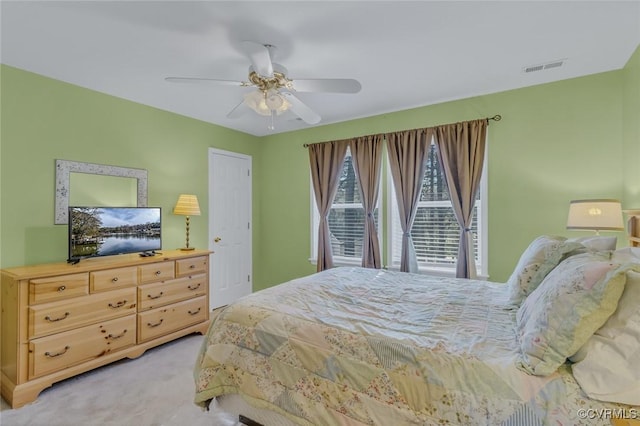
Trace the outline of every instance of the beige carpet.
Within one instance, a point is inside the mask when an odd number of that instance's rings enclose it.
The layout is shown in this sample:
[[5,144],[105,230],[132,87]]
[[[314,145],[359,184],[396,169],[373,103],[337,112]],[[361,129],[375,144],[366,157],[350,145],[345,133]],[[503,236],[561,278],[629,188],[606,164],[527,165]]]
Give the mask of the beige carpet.
[[5,426],[109,426],[233,426],[239,424],[234,417],[217,409],[212,405],[212,411],[203,411],[193,403],[194,392],[193,369],[196,356],[204,337],[197,333],[152,349],[136,359],[125,359],[55,384],[42,392],[35,402],[13,411],[3,399],[0,414],[0,425]]

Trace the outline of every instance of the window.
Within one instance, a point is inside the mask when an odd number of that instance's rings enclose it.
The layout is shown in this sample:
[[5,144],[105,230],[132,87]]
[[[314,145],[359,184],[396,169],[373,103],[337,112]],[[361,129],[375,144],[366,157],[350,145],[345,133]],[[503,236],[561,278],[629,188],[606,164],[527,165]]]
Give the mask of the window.
[[[353,159],[348,149],[338,188],[328,219],[333,257],[336,263],[355,263],[359,264],[362,258],[362,248],[363,244],[365,215],[361,202],[361,196],[353,165]],[[312,246],[313,260],[317,259],[317,232],[319,220],[319,215],[312,188],[312,200],[314,215],[312,230]],[[378,225],[378,213],[380,209],[376,208],[374,212],[374,216]],[[379,197],[378,206],[379,206],[381,197]]]
[[[442,169],[439,163],[436,146],[432,143],[428,154],[426,167],[419,201],[413,226],[411,232],[419,268],[432,270],[447,271],[455,270],[456,265],[460,231],[453,209]],[[389,257],[392,268],[399,268],[401,257],[402,233],[393,183],[389,181],[389,205],[391,221],[390,226]],[[484,227],[482,223],[483,214],[482,203],[486,182],[486,168],[482,178],[481,187],[476,199],[471,229],[474,237],[474,247],[477,270],[479,275],[486,273],[483,260],[483,235]]]
[[[411,233],[420,270],[454,275],[456,266],[460,231],[452,207],[447,186],[439,162],[435,146],[432,142],[428,156],[419,204]],[[364,231],[364,211],[361,204],[361,194],[357,183],[350,153],[348,150],[338,188],[328,219],[333,256],[335,265],[346,264],[360,264],[361,260]],[[382,262],[391,269],[400,269],[402,234],[391,173],[386,172],[387,185],[382,186],[375,214],[381,250],[388,255]],[[486,198],[487,185],[486,160],[480,190],[475,203],[472,227],[476,264],[478,276],[486,275],[487,271],[486,254],[487,250],[486,235],[486,206],[483,202]],[[312,187],[311,198],[313,216],[311,242],[312,263],[317,259],[317,233],[319,218]],[[389,221],[386,241],[382,240],[381,225],[381,204],[385,189]]]

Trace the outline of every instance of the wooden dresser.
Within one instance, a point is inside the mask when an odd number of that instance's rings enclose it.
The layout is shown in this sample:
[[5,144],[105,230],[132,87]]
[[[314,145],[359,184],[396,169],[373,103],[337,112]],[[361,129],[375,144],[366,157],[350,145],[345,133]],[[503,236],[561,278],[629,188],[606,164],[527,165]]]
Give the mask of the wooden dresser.
[[86,259],[75,265],[56,263],[10,268],[1,270],[1,354],[1,394],[14,409],[35,400],[41,391],[56,382],[123,358],[137,358],[148,349],[194,332],[205,334],[209,324],[208,294],[209,282],[209,251],[202,250],[186,251],[164,251],[152,257],[141,257],[136,254]]

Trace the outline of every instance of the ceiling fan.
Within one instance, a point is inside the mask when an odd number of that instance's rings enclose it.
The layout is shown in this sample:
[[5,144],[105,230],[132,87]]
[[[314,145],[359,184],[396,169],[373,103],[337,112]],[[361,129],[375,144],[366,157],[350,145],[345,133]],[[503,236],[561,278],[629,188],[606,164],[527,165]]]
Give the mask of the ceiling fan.
[[288,110],[307,123],[316,124],[321,121],[321,116],[304,103],[296,96],[295,92],[355,93],[360,92],[361,84],[355,79],[298,79],[292,80],[287,77],[287,70],[282,65],[272,62],[275,46],[248,41],[244,41],[241,46],[251,62],[249,69],[248,81],[239,81],[208,78],[186,77],[166,77],[165,81],[180,83],[209,83],[247,87],[255,87],[256,90],[245,94],[244,99],[227,114],[227,118],[237,118],[250,109],[261,115],[271,117],[270,131],[274,129],[274,117]]

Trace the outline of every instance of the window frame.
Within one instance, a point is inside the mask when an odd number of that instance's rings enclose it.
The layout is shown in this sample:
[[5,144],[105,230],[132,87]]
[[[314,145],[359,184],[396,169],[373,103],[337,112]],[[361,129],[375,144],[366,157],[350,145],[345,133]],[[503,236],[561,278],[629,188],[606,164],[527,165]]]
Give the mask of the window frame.
[[[483,171],[480,182],[480,192],[479,207],[477,211],[478,218],[477,230],[478,228],[478,261],[476,262],[477,274],[477,279],[488,279],[488,207],[487,203],[488,195],[488,142],[485,148],[485,155],[483,161]],[[387,198],[386,213],[387,219],[387,237],[386,252],[387,264],[386,268],[390,270],[400,270],[400,264],[393,261],[393,242],[394,222],[392,209],[397,202],[395,198],[395,192],[389,163],[387,160],[387,174],[386,190]],[[418,262],[418,273],[427,273],[440,276],[455,277],[456,273],[456,269],[455,265],[450,266],[435,264],[426,264]],[[451,201],[432,201],[430,202],[419,202],[423,204],[428,203],[432,205],[446,203]]]
[[[319,213],[316,202],[312,179],[310,178],[310,193],[311,227],[311,239],[310,237],[311,246],[310,250],[311,256],[308,260],[313,264],[317,264],[318,233],[319,219]],[[384,211],[383,204],[383,173],[380,173],[379,192],[376,206],[378,215],[378,221],[377,232],[382,256],[383,250],[383,239],[382,226],[384,218],[383,215]],[[357,258],[337,255],[333,254],[333,262],[335,266],[360,266],[362,263],[362,257]],[[341,203],[339,204],[333,203],[331,208],[342,207],[358,207],[363,208],[362,203]],[[349,148],[346,155],[351,155]]]
[[[377,229],[384,269],[399,270],[399,264],[393,264],[392,240],[393,230],[393,215],[391,209],[396,202],[394,194],[392,177],[387,154],[384,148],[383,153],[383,168],[380,174],[380,190],[377,204],[378,214],[378,225]],[[487,139],[483,164],[483,171],[480,183],[480,204],[477,212],[478,216],[478,262],[476,263],[478,279],[488,279],[489,266],[488,261],[488,216],[489,176],[488,162],[489,144]],[[310,251],[311,255],[308,260],[312,264],[317,265],[317,238],[319,218],[319,214],[316,204],[311,175],[309,184],[310,192]],[[426,273],[442,276],[455,277],[456,270],[455,265],[449,266],[427,266],[423,264],[418,264],[418,273]],[[334,265],[339,266],[361,266],[361,259],[339,256],[334,256]]]

